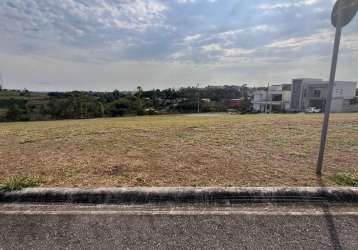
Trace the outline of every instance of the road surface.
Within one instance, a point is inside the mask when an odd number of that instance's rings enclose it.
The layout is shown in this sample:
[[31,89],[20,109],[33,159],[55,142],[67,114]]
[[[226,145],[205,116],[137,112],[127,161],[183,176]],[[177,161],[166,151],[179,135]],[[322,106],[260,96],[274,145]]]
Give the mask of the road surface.
[[44,205],[4,204],[0,205],[0,250],[11,249],[358,249],[358,205],[318,204],[312,205],[281,205],[265,204],[221,206],[172,206],[168,205],[158,206],[128,206],[106,205],[89,206],[71,205]]

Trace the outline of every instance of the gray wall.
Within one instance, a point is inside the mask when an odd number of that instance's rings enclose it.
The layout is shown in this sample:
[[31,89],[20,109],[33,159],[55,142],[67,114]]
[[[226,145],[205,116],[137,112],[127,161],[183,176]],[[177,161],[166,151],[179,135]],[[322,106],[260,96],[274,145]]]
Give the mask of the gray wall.
[[297,111],[301,110],[300,109],[301,90],[302,88],[302,80],[293,80],[292,85],[291,103],[291,109]]

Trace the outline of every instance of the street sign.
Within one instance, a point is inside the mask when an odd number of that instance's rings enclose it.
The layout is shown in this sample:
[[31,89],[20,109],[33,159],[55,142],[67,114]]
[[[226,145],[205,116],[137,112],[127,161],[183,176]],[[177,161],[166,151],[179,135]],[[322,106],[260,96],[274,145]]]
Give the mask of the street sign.
[[335,5],[332,12],[332,24],[336,29],[335,40],[334,44],[332,61],[331,68],[328,91],[325,108],[325,112],[321,136],[321,140],[318,159],[317,163],[316,170],[317,175],[322,175],[323,162],[328,130],[332,98],[334,85],[338,58],[341,36],[341,32],[343,27],[349,23],[354,17],[357,12],[358,8],[358,0],[338,0]]
[[332,12],[332,18],[331,16],[332,25],[337,28],[339,25],[339,27],[343,27],[349,23],[353,19],[356,14],[358,10],[358,0],[338,0],[335,5]]

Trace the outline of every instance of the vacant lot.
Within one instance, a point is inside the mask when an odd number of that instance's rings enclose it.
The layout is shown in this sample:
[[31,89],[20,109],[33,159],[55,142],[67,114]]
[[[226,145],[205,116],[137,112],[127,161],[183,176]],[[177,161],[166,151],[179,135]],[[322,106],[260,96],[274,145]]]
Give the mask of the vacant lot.
[[[321,129],[322,115],[299,115],[258,115],[172,116],[141,117],[110,119],[16,123],[0,123],[0,182],[14,175],[21,176],[37,176],[43,178],[45,186],[87,187],[98,186],[285,186],[316,186],[315,165]],[[326,162],[325,174],[323,181],[325,185],[334,185],[329,177],[335,174],[344,172],[356,175],[358,171],[358,114],[337,114],[332,116]]]

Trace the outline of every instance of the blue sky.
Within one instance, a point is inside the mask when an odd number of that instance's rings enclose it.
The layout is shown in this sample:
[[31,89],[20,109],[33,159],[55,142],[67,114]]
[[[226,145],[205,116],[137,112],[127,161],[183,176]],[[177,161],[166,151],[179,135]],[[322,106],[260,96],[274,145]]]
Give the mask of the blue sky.
[[[140,85],[147,89],[186,86],[190,85],[239,84],[247,83],[258,86],[274,83],[289,83],[293,77],[328,77],[334,30],[330,23],[330,14],[334,0],[328,0],[64,0],[60,1],[46,0],[1,0],[0,5],[0,72],[7,88],[27,88],[33,90],[131,90]],[[357,18],[344,29],[338,73],[338,78],[345,80],[358,80],[358,23]]]

